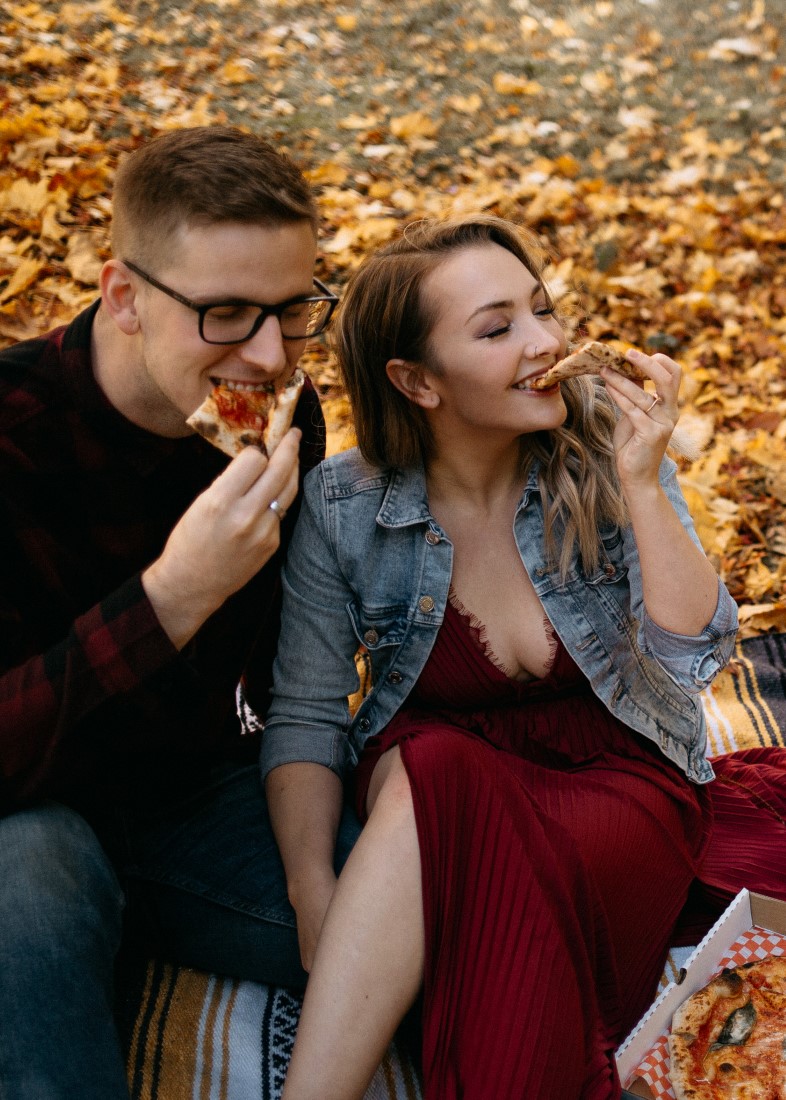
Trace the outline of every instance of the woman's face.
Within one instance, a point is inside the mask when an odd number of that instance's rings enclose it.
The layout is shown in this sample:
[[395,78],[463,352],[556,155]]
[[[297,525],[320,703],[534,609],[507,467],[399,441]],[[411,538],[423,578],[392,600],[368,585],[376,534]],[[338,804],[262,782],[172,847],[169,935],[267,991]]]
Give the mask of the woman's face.
[[425,364],[429,384],[438,397],[433,412],[445,426],[465,432],[474,428],[484,431],[496,429],[515,435],[558,427],[565,420],[566,410],[558,385],[542,392],[524,388],[530,379],[545,372],[566,353],[566,335],[554,315],[541,283],[513,254],[501,246],[490,243],[458,250],[425,279],[422,291],[435,309],[436,319],[428,341],[430,364]]

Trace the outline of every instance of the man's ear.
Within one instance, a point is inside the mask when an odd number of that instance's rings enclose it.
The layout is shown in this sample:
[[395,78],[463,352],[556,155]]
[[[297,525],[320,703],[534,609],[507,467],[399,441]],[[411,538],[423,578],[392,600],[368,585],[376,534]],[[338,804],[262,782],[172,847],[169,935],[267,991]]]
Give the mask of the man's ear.
[[440,401],[439,395],[432,386],[428,374],[420,364],[401,359],[390,359],[386,365],[386,373],[392,385],[414,403],[424,408],[436,408]]
[[131,273],[121,261],[113,259],[104,263],[99,276],[99,287],[103,306],[107,313],[125,335],[135,335],[139,330],[139,318],[137,312],[136,289],[131,280]]

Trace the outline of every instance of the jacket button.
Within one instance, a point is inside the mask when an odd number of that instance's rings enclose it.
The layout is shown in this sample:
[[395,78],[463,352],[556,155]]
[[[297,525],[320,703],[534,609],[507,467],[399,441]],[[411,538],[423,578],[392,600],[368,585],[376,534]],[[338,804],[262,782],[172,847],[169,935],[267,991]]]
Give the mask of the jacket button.
[[418,606],[420,611],[426,613],[433,611],[435,606],[435,602],[431,596],[424,596],[419,599]]
[[379,640],[378,632],[373,628],[366,631],[363,636],[364,642],[368,645],[376,645]]
[[438,544],[441,540],[440,536],[435,532],[431,530],[428,530],[425,535],[425,538],[428,544],[433,546]]
[[604,572],[607,577],[613,577],[616,571],[614,565],[608,562],[604,567]]
[[371,721],[367,718],[363,718],[358,723],[359,727],[362,731],[367,732],[371,726]]
[[388,682],[392,684],[398,684],[402,682],[403,678],[402,674],[397,671],[392,671],[388,677]]

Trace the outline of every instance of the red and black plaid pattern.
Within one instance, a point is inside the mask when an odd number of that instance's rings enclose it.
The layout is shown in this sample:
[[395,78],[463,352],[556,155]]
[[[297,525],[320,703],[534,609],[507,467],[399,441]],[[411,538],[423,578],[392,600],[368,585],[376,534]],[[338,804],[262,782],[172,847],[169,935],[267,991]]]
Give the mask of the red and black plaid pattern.
[[[256,751],[240,738],[234,691],[242,676],[250,702],[264,711],[278,626],[278,560],[274,560],[209,620],[182,653],[177,653],[161,628],[141,586],[140,573],[159,555],[173,526],[193,500],[226,466],[228,459],[196,435],[174,440],[156,436],[130,423],[111,406],[94,380],[90,360],[90,336],[97,303],[67,326],[0,352],[0,810],[51,794],[79,805],[117,798],[132,786],[166,784],[221,756]],[[313,386],[306,385],[294,422],[304,431],[300,466],[304,473],[324,457],[324,423]],[[284,542],[290,533],[295,511],[291,509],[284,526]]]

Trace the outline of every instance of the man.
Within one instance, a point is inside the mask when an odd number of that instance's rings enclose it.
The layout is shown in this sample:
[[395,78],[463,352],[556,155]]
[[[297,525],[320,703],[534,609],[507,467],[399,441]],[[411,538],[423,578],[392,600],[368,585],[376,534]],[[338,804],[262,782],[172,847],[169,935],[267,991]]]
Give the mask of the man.
[[[113,1017],[113,968],[122,934],[183,965],[279,984],[303,985],[295,926],[259,780],[256,735],[243,736],[235,702],[239,680],[253,710],[264,714],[278,623],[278,571],[298,500],[298,477],[324,455],[324,424],[312,386],[303,391],[293,428],[269,461],[253,446],[230,462],[185,424],[218,380],[262,388],[292,375],[306,340],[326,325],[336,300],[313,283],[317,217],[312,193],[296,166],[260,139],[228,128],[208,127],[165,134],[127,157],[117,172],[110,260],[101,269],[100,300],[68,326],[0,353],[0,1021],[0,1096],[109,1100],[128,1096],[121,1049]],[[295,331],[285,305],[314,298],[309,329]],[[234,311],[248,322],[228,342],[213,343]],[[349,818],[342,832],[344,853],[357,832]]]

